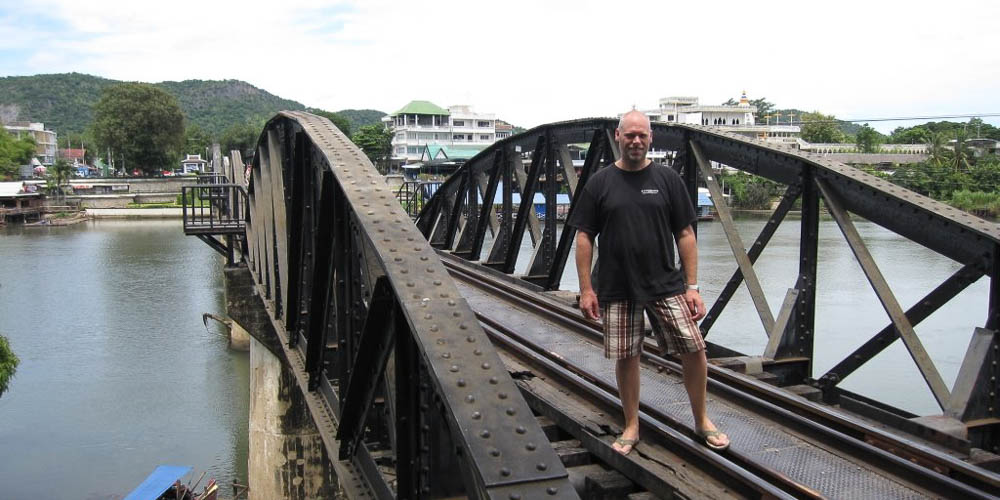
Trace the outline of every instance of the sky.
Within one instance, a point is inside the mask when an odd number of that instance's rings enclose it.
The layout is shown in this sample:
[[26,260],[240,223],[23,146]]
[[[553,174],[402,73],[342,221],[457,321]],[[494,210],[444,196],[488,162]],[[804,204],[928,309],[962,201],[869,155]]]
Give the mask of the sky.
[[[105,0],[0,0],[0,76],[79,72],[112,79],[144,82],[239,79],[283,98],[330,111],[365,108],[393,112],[412,100],[428,100],[443,107],[463,103],[522,127],[586,117],[614,116],[633,107],[652,110],[663,96],[698,96],[702,104],[719,104],[746,91],[750,99],[763,97],[780,108],[815,110],[849,119],[1000,113],[1000,0],[908,1],[672,1],[508,0],[487,2],[439,0],[329,2],[316,0],[167,1]],[[915,122],[871,122],[882,132]],[[987,117],[986,122],[1000,125],[1000,117]]]

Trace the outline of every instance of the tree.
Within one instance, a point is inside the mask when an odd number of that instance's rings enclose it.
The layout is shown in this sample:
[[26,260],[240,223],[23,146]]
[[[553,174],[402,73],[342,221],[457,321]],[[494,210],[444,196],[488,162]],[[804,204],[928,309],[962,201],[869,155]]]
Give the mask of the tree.
[[184,143],[184,119],[183,114],[175,98],[165,91],[148,84],[138,83],[126,83],[109,87],[103,91],[100,99],[94,107],[93,136],[102,149],[110,148],[126,169],[136,169],[149,174],[173,167],[176,152]]
[[924,144],[928,142],[931,134],[929,130],[922,126],[917,126],[909,128],[898,127],[892,132],[887,141],[894,144]]
[[327,118],[343,133],[348,137],[351,137],[351,127],[350,122],[347,117],[341,115],[336,113],[314,108],[310,108],[306,111]]
[[19,364],[19,360],[11,348],[9,342],[6,337],[0,335],[0,396],[9,388],[9,384],[14,375],[16,368]]
[[220,140],[221,149],[224,154],[229,154],[230,151],[237,150],[241,152],[244,162],[248,162],[254,153],[259,135],[263,129],[263,124],[256,125],[249,122],[240,124],[232,125],[223,132]]
[[877,153],[880,149],[879,147],[883,140],[883,136],[873,128],[866,123],[858,132],[855,137],[856,144],[859,151],[863,153]]
[[47,171],[48,177],[48,188],[51,193],[58,194],[62,194],[61,185],[68,179],[72,173],[72,166],[65,158],[58,158],[55,162]]
[[208,155],[206,152],[209,147],[211,147],[213,141],[211,135],[196,124],[191,124],[185,129],[184,136],[184,140],[183,144],[178,152],[180,156],[179,160],[183,159],[186,154],[200,154],[205,155],[206,159]]
[[834,115],[824,115],[816,111],[817,112],[807,113],[802,116],[801,136],[803,140],[813,143],[839,143],[844,141],[844,133],[839,129]]
[[955,143],[950,154],[949,163],[954,171],[956,172],[969,170],[970,166],[969,160],[971,156],[968,146],[966,144],[967,137],[964,131],[957,131],[956,136]]
[[930,132],[927,144],[928,160],[929,163],[935,166],[941,166],[946,160],[946,140],[944,134],[941,132]]
[[368,125],[360,128],[358,132],[352,137],[352,141],[361,149],[376,167],[384,167],[386,162],[390,156],[392,150],[391,141],[393,137],[393,131],[381,125]]
[[13,177],[17,175],[19,166],[31,163],[36,151],[35,142],[31,137],[27,135],[23,138],[19,140],[9,134],[4,128],[0,127],[0,179]]

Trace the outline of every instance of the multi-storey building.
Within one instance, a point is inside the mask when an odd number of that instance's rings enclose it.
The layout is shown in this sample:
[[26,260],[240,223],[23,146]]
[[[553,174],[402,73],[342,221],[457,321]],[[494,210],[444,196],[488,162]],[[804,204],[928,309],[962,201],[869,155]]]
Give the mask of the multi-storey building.
[[669,97],[660,99],[658,109],[643,112],[653,121],[714,126],[725,129],[726,131],[770,142],[795,144],[800,134],[800,127],[796,125],[764,124],[755,123],[754,114],[758,110],[751,105],[744,91],[738,104],[734,105],[699,105],[697,96]]
[[483,149],[497,141],[496,120],[495,114],[477,113],[469,105],[458,105],[447,108],[442,108],[428,101],[411,101],[406,106],[382,119],[383,123],[394,131],[392,143],[392,159],[399,164],[419,161],[424,153],[427,146],[433,145],[450,147],[459,146]]
[[32,137],[36,144],[36,158],[44,165],[49,166],[55,163],[57,150],[57,136],[56,132],[44,129],[44,123],[20,122],[13,122],[3,127],[12,135],[19,139],[26,136]]

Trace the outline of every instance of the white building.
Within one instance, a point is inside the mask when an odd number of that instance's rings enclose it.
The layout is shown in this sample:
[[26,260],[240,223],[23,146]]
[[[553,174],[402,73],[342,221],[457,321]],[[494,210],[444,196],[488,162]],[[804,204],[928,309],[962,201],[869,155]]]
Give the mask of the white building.
[[50,166],[55,163],[57,148],[57,136],[56,132],[44,129],[44,123],[22,122],[14,122],[3,126],[8,133],[20,140],[23,136],[29,136],[33,138],[36,144],[36,152],[35,156],[43,165]]
[[749,102],[744,91],[737,105],[699,105],[697,97],[685,96],[661,98],[657,109],[643,112],[653,121],[687,124],[694,124],[719,127],[729,132],[770,142],[795,144],[801,130],[798,125],[760,124],[755,123],[754,114],[757,110]]
[[200,154],[191,155],[187,153],[185,159],[181,160],[181,167],[174,172],[181,174],[200,173],[204,173],[208,162],[201,158]]
[[399,163],[419,162],[426,146],[432,145],[451,147],[460,146],[484,149],[497,141],[496,118],[494,114],[475,112],[469,105],[457,105],[444,109],[428,101],[412,101],[405,106],[381,120],[395,132],[392,142],[392,159]]

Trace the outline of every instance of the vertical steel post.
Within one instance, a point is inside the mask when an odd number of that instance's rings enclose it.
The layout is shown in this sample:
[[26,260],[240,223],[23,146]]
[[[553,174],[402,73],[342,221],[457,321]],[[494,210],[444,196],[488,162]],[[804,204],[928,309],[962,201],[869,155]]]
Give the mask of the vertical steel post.
[[819,232],[819,193],[815,181],[813,168],[803,163],[800,176],[802,189],[802,209],[800,237],[799,271],[795,288],[799,291],[798,297],[789,328],[793,329],[792,336],[786,335],[779,346],[775,358],[804,356],[809,359],[804,376],[811,376],[813,367],[813,345],[815,321],[815,305]]
[[420,497],[420,469],[422,465],[419,459],[421,443],[419,372],[419,363],[416,347],[405,320],[397,321],[395,349],[396,417],[396,448],[397,500],[414,500]]

